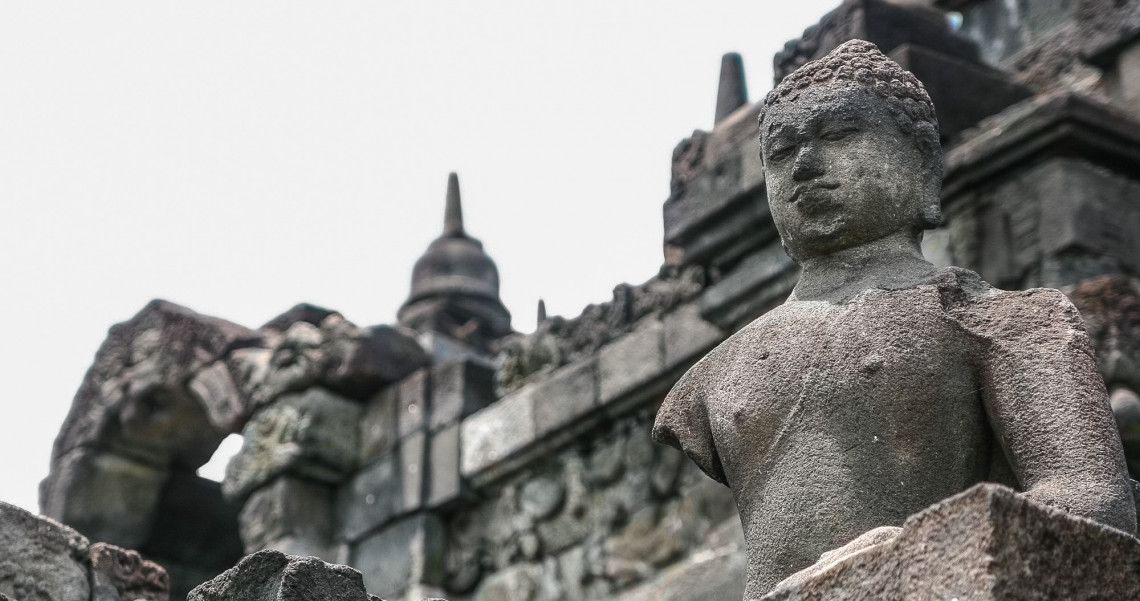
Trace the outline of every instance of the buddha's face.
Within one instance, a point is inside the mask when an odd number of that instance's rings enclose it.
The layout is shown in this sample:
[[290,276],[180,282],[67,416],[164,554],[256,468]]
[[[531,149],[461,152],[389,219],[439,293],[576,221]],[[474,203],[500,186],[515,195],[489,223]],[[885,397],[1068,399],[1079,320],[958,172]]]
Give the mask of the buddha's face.
[[930,194],[927,171],[922,155],[910,137],[901,131],[884,100],[856,87],[839,90],[822,88],[809,91],[794,101],[774,105],[765,117],[761,138],[768,197],[775,224],[790,255],[797,260],[810,259],[869,242],[899,231],[908,231],[917,236],[920,231],[922,201]]

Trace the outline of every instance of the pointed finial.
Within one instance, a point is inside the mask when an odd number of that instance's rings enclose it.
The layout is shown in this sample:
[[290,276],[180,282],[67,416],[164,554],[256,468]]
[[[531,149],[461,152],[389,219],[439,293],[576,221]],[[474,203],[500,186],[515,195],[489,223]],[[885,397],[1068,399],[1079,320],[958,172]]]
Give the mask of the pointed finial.
[[723,56],[720,73],[715,119],[714,124],[720,122],[726,117],[740,107],[747,103],[747,92],[741,56],[737,53],[728,53]]
[[458,177],[456,172],[449,173],[446,201],[444,228],[443,236],[463,236],[465,233],[463,223]]
[[547,313],[545,304],[543,299],[540,298],[538,301],[537,316],[537,323],[540,324],[547,320]]

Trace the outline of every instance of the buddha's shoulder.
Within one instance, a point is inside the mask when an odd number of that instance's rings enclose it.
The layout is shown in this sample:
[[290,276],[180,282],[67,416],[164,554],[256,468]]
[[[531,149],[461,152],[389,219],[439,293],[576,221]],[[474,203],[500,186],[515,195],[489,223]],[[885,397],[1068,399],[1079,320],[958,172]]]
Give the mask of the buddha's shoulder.
[[1062,329],[1083,329],[1079,313],[1062,291],[1050,288],[1035,288],[1024,290],[1005,290],[993,287],[983,280],[974,272],[959,268],[947,268],[944,275],[937,284],[943,308],[947,314],[955,318],[969,330],[984,336],[1017,334],[1028,335],[1045,330]]

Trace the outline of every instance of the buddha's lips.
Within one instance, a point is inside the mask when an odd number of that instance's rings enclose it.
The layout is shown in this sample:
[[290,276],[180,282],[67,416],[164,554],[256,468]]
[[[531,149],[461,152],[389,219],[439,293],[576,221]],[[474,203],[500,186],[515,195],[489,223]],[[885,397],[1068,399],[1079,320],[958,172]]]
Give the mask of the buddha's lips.
[[816,211],[834,203],[828,192],[839,187],[839,183],[812,182],[813,183],[800,186],[795,189],[790,202],[795,204],[803,211],[810,214]]

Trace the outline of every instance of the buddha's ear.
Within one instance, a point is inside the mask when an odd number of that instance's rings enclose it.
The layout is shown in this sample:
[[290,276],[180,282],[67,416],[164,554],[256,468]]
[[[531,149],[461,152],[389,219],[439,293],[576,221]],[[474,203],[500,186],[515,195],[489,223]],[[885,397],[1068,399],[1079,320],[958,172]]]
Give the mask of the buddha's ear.
[[944,166],[944,158],[939,138],[937,127],[927,122],[921,122],[915,136],[923,156],[923,180],[921,204],[919,212],[922,228],[931,229],[937,227],[941,222],[941,209],[940,196]]

